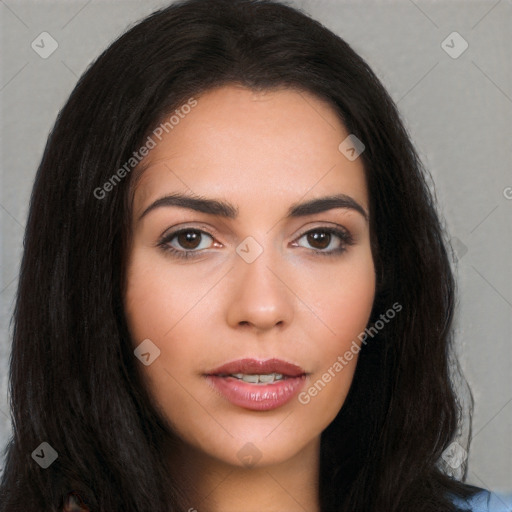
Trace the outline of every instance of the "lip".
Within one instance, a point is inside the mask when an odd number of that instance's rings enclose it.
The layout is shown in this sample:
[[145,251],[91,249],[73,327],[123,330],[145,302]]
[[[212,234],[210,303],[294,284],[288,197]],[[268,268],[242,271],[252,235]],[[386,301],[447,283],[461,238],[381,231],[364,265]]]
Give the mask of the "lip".
[[[306,373],[304,369],[292,363],[277,359],[259,360],[246,358],[227,363],[205,374],[208,384],[235,406],[255,411],[266,411],[278,408],[289,402],[299,391],[303,387],[306,377]],[[257,374],[279,373],[283,375],[283,380],[275,381],[274,383],[264,384],[259,383],[255,384],[246,382],[231,376],[238,373]]]
[[229,362],[207,373],[207,375],[226,375],[240,373],[262,374],[267,373],[280,373],[287,377],[297,377],[306,373],[304,369],[294,364],[275,358],[264,360],[259,360],[251,358],[246,358]]

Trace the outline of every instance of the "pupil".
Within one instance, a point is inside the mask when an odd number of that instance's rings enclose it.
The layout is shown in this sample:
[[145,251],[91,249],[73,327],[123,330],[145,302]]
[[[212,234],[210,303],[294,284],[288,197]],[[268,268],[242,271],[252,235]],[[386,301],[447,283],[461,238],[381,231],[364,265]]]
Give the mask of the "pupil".
[[[329,245],[330,239],[330,233],[321,232],[317,232],[312,234],[308,234],[308,243],[309,243],[313,246],[320,241],[320,243],[321,247],[316,247],[319,248],[325,248]],[[327,242],[322,247],[322,240]]]
[[200,236],[198,232],[191,231],[187,231],[178,235],[180,245],[185,248],[189,249],[193,249],[197,247],[198,243],[196,242],[199,240]]

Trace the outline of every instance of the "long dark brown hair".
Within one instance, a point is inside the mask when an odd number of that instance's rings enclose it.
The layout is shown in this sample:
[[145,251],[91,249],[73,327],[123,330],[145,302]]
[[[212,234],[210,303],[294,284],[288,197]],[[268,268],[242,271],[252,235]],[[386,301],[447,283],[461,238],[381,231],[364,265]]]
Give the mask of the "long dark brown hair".
[[[131,173],[117,182],[104,194],[98,192],[129,159],[165,115],[213,87],[236,83],[257,91],[286,87],[310,92],[331,104],[348,130],[366,144],[363,159],[370,198],[371,242],[377,277],[377,294],[369,323],[373,323],[396,301],[404,307],[389,329],[383,329],[361,351],[350,392],[339,414],[322,434],[320,496],[322,512],[434,512],[458,510],[451,498],[468,496],[476,490],[445,475],[438,464],[443,451],[454,440],[460,408],[453,390],[448,361],[451,350],[455,286],[441,223],[425,171],[411,143],[394,104],[373,72],[345,41],[303,13],[282,3],[266,0],[192,0],[175,3],[148,16],[116,40],[83,74],[57,119],[46,146],[33,187],[14,314],[10,380],[11,405],[14,434],[8,446],[0,490],[0,511],[59,511],[66,493],[77,492],[93,511],[180,512],[189,509],[161,459],[161,448],[171,435],[153,406],[139,376],[123,309],[124,264],[129,233]],[[55,462],[43,470],[30,455],[44,441],[59,453]]]

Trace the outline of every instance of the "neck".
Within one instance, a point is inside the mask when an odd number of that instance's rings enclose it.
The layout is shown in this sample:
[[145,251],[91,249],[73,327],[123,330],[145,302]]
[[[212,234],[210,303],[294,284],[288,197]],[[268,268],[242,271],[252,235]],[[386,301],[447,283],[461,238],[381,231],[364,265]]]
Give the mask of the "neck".
[[320,437],[311,442],[292,458],[279,463],[260,467],[235,466],[221,461],[182,443],[173,449],[173,453],[169,456],[171,473],[186,499],[187,511],[193,512],[319,512],[319,459]]

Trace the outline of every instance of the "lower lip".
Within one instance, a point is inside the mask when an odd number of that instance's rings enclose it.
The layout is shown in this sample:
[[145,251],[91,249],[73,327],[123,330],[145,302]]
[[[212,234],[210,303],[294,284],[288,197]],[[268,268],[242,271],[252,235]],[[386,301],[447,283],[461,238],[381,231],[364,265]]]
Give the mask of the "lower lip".
[[305,380],[305,375],[297,377],[292,377],[275,382],[271,384],[252,384],[233,377],[222,377],[214,375],[208,375],[207,380],[221,395],[234,405],[244,408],[257,411],[263,411],[272,410],[282,406],[288,402],[296,395],[304,384]]

